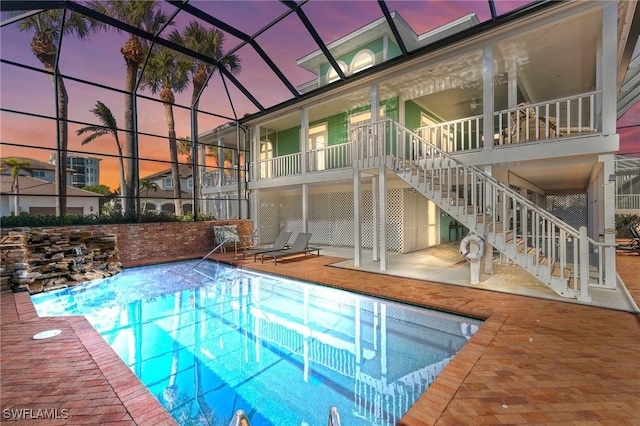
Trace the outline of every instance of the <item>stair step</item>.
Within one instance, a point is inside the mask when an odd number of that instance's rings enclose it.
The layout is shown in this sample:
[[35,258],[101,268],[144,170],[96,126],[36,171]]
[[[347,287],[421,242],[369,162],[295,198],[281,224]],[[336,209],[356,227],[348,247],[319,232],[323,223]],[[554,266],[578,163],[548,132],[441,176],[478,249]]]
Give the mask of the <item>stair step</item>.
[[478,213],[480,214],[476,214],[476,217],[477,223],[485,223],[485,221],[489,221],[490,217],[490,215],[485,213]]
[[501,222],[494,222],[496,223],[491,223],[487,224],[487,231],[490,232],[502,232],[503,230],[503,223]]

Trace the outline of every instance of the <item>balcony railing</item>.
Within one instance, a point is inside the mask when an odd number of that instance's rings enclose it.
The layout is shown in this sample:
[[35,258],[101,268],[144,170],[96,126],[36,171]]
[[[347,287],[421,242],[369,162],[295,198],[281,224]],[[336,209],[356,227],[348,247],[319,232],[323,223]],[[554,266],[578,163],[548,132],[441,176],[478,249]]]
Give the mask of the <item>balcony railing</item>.
[[560,137],[566,137],[598,133],[598,127],[596,105],[601,99],[601,91],[595,91],[577,96],[561,98],[553,101],[531,104],[520,104],[516,107],[501,111],[494,114],[494,127],[500,130],[499,134],[494,135],[494,145],[507,145],[515,143],[529,142]]
[[302,173],[301,163],[302,153],[295,153],[267,159],[259,160],[256,165],[252,164],[251,173],[252,180],[271,179],[279,177],[298,175]]
[[[307,162],[307,171],[312,172],[352,167],[353,162],[352,153],[352,143],[345,143],[316,149],[309,151],[306,156]],[[269,159],[259,160],[257,163],[257,170],[252,169],[252,179],[257,180],[298,175],[302,173],[301,160],[303,157],[301,153],[296,153]]]
[[312,150],[308,154],[308,165],[307,170],[310,172],[326,170],[332,170],[342,168],[352,167],[352,143],[343,143],[345,144],[334,145]]
[[416,129],[415,132],[422,138],[431,143],[445,152],[449,153],[474,149],[482,147],[483,124],[484,120],[482,115],[476,116],[423,127]]
[[640,211],[640,194],[619,194],[615,196],[616,202],[615,206],[616,210],[631,210]]

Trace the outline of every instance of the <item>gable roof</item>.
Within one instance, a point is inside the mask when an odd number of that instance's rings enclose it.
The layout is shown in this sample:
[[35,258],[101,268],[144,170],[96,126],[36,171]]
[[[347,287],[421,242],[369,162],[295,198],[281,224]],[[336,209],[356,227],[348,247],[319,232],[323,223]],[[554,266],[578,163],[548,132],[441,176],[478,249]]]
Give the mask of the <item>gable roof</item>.
[[[46,181],[41,179],[35,178],[28,176],[18,176],[19,191],[19,195],[56,196],[56,186],[55,182]],[[70,186],[67,186],[67,197],[100,197],[103,195]],[[12,183],[13,179],[8,175],[0,175],[0,194],[5,195],[13,195],[12,188]]]
[[[390,14],[391,18],[399,33],[401,38],[408,50],[413,50],[477,25],[479,21],[475,13],[471,13],[420,35],[416,33],[402,17],[399,13],[394,11]],[[386,35],[390,40],[394,40],[394,36],[386,18],[383,16],[327,45],[327,47],[334,57],[338,57],[352,51],[373,40],[378,39]],[[318,49],[295,61],[299,66],[311,72],[318,72],[320,64],[328,62],[322,51]]]
[[[140,178],[141,180],[144,179],[152,180],[160,178],[171,177],[171,168],[169,168]],[[178,167],[179,171],[179,175],[181,179],[191,177],[193,174],[192,170],[192,166],[188,165],[180,164]]]
[[30,168],[34,170],[55,171],[56,166],[47,162],[26,157],[13,156],[4,157],[0,158],[0,162],[10,158],[14,158],[18,160],[24,160],[29,162]]

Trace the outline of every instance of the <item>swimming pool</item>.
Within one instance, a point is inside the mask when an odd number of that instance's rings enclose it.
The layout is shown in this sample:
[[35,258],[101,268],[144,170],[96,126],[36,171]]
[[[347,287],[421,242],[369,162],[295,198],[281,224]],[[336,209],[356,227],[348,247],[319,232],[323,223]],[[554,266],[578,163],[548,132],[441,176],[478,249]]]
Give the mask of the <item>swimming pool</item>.
[[480,320],[410,306],[307,283],[267,275],[213,262],[189,261],[129,269],[113,277],[54,292],[31,296],[39,316],[66,315],[85,315],[95,328],[180,424],[228,425],[235,411],[242,408],[249,416],[252,426],[326,425],[330,406],[337,407],[343,425],[394,425],[479,327]]

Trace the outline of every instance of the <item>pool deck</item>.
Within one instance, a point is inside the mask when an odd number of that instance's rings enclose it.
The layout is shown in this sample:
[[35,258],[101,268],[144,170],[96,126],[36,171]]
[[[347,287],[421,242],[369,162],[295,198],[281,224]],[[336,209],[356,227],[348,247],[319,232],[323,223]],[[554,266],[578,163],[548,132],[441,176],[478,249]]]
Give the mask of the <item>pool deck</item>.
[[[640,314],[617,310],[378,274],[327,266],[345,259],[329,256],[310,256],[283,260],[277,264],[233,259],[233,254],[215,254],[212,258],[249,268],[381,297],[486,319],[484,324],[401,420],[400,426],[518,424],[640,425]],[[0,396],[1,422],[24,418],[11,424],[32,424],[37,415],[50,417],[40,424],[163,425],[176,423],[83,317],[38,318],[27,293],[3,293],[1,297]],[[636,303],[640,304],[639,255],[621,253],[617,255],[618,272]],[[35,340],[31,337],[40,331],[59,329],[62,334],[45,340]]]

